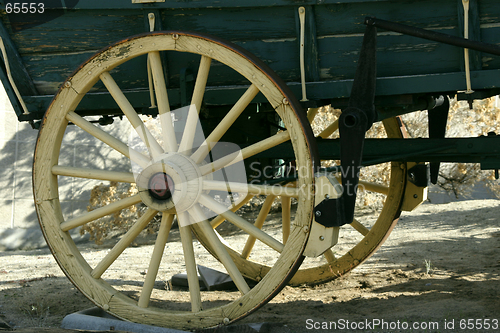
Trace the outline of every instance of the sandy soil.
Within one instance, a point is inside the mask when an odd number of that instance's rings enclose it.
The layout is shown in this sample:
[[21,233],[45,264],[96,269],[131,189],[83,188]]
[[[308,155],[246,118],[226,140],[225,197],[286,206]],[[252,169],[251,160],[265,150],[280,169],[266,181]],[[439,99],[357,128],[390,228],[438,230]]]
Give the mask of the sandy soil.
[[[310,332],[317,328],[325,332],[323,324],[337,323],[339,332],[342,324],[351,323],[344,331],[408,332],[415,325],[414,332],[464,332],[479,331],[494,332],[495,323],[500,328],[500,200],[472,200],[440,205],[424,204],[415,211],[403,214],[398,225],[383,247],[370,259],[351,273],[334,281],[316,286],[286,287],[269,304],[238,323],[257,323],[264,322],[276,324],[271,332]],[[57,327],[65,315],[94,306],[77,291],[59,269],[48,250],[0,252],[0,318],[18,331],[27,331],[26,327]],[[137,268],[137,272],[129,269],[136,275],[141,274],[142,267],[135,262],[152,248],[148,245],[129,249],[123,265]],[[465,329],[460,331],[460,324],[464,324],[472,318],[476,329],[478,324],[490,324],[490,330]],[[171,253],[179,256],[180,242],[174,232],[168,244]],[[368,324],[368,329],[355,330],[353,325]],[[377,320],[386,325],[370,328]],[[132,279],[136,276],[123,276],[123,270],[119,278]],[[119,263],[115,271],[120,272]]]

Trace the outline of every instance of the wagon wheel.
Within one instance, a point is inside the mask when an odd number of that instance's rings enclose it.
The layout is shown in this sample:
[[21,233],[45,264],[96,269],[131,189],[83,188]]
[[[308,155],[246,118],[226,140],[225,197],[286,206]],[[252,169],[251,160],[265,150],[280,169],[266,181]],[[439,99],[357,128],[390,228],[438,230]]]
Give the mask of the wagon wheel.
[[[69,78],[58,93],[45,115],[35,149],[33,176],[35,202],[40,224],[47,242],[63,271],[79,290],[98,306],[120,318],[136,322],[187,329],[226,324],[240,318],[264,304],[283,287],[299,266],[311,223],[313,204],[313,162],[314,140],[305,116],[299,114],[297,104],[287,88],[270,69],[237,46],[199,34],[162,32],[137,36],[120,42],[96,54]],[[255,227],[253,221],[236,215],[209,195],[209,190],[220,190],[221,186],[230,186],[232,193],[247,191],[249,195],[279,195],[296,197],[300,213],[295,216],[286,244]],[[298,188],[282,188],[265,185],[252,185],[218,182],[210,176],[236,162],[274,147],[283,142],[291,142],[299,171]],[[258,93],[267,100],[284,127],[281,131],[246,147],[237,154],[228,154],[208,164],[202,160],[210,153],[207,142],[216,143]],[[215,216],[219,214],[244,231],[271,247],[277,258],[275,263],[260,283],[250,287],[237,266],[231,260],[223,245],[224,240],[217,237],[206,218],[207,210]],[[223,64],[246,82],[249,87],[219,125],[200,146],[192,146],[198,123],[197,119],[210,69],[215,73]],[[161,123],[162,140],[156,138],[138,115],[113,77],[114,69],[130,60],[147,54],[151,70]],[[201,55],[192,101],[181,138],[177,138],[173,130],[175,118],[171,117],[160,55],[164,51],[167,56],[175,52],[184,52]],[[59,196],[59,182],[70,179],[78,184],[89,179],[130,183],[135,183],[140,192],[91,212],[72,217],[64,215]],[[61,147],[69,123],[76,125],[72,129],[88,133],[128,158],[140,168],[136,173],[66,166]],[[112,249],[99,258],[100,251],[93,249],[83,251],[68,231],[141,202],[148,208]],[[147,152],[143,153],[113,136],[106,128],[95,125],[78,114],[78,106],[84,97],[97,83],[104,85],[136,132]],[[159,211],[163,214],[153,253],[143,261],[148,271],[142,281],[126,281],[109,278],[109,267],[116,261],[124,259],[122,254]],[[196,260],[203,248],[193,246],[190,230],[194,230],[208,242],[239,291],[224,294],[220,301],[212,303],[204,302],[204,292],[200,292],[195,264],[206,264]],[[161,262],[170,260],[170,256],[163,253],[175,213],[178,219],[190,291],[170,291],[153,288]],[[217,66],[210,66],[212,60],[217,61]],[[184,305],[182,312],[175,305]]]
[[[378,250],[388,237],[395,226],[401,213],[400,208],[404,193],[406,178],[406,164],[398,162],[392,162],[363,168],[360,175],[360,189],[364,189],[357,196],[361,196],[365,192],[378,194],[383,205],[374,211],[379,216],[373,221],[369,221],[363,214],[362,209],[355,208],[355,220],[350,224],[340,228],[338,244],[331,250],[326,252],[323,256],[305,262],[289,283],[295,285],[307,283],[320,283],[340,277],[353,269],[365,261]],[[367,131],[367,137],[371,137],[374,132],[379,134],[385,132],[384,136],[390,138],[405,138],[405,131],[400,117],[387,119],[380,123],[376,123],[371,131]],[[337,120],[318,134],[318,137],[326,138],[338,131]],[[382,173],[385,179],[368,179],[369,169],[376,169],[375,174]],[[316,114],[314,110],[309,110],[308,118],[312,122]],[[344,242],[347,237],[348,243]]]
[[[400,214],[400,206],[404,192],[406,173],[406,164],[397,162],[392,162],[365,168],[365,176],[370,168],[386,169],[383,172],[385,180],[373,180],[363,179],[363,171],[361,175],[360,184],[367,192],[378,193],[383,204],[378,210],[378,218],[374,221],[367,221],[363,216],[359,216],[359,212],[355,212],[355,221],[349,225],[343,226],[340,231],[340,236],[338,244],[318,258],[307,258],[288,284],[294,285],[322,283],[342,276],[369,258],[381,246],[395,226]],[[252,254],[257,253],[262,258],[262,251],[270,252],[267,247],[250,236],[244,248],[239,248],[229,243],[225,244],[234,261],[246,277],[259,281],[271,267],[254,259]],[[282,240],[286,242],[291,219],[295,211],[291,206],[292,197],[275,197],[267,196],[261,206],[256,225],[263,230],[276,228],[276,223],[272,223],[273,217],[269,217],[269,213],[274,202],[281,201],[281,215],[276,219],[281,219],[280,225],[282,234]],[[384,136],[391,138],[402,138],[404,131],[400,118],[391,118],[373,126],[379,126],[378,133],[385,132]],[[317,135],[325,138],[337,131],[338,127],[334,121],[333,123]],[[220,216],[212,221],[212,226],[216,227],[224,223],[224,218]],[[307,117],[312,121],[316,112],[312,108]],[[197,236],[203,243],[207,243],[202,236]],[[235,207],[235,211],[244,205],[243,201],[239,206]],[[349,238],[349,243],[345,244],[345,238]],[[370,131],[366,137],[370,137]],[[296,186],[291,182],[289,185]]]

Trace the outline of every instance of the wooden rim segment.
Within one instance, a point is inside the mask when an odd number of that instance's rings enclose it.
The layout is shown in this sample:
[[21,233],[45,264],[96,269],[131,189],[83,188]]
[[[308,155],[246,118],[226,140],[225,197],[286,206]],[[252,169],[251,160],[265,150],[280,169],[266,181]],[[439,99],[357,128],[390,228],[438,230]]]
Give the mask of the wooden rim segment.
[[[236,46],[199,34],[187,34],[180,32],[164,32],[136,36],[113,45],[98,53],[85,63],[67,80],[54,99],[44,117],[35,149],[33,176],[35,205],[43,233],[54,256],[64,272],[80,291],[101,308],[122,319],[147,324],[183,329],[189,329],[227,324],[253,311],[270,299],[281,289],[301,263],[312,217],[314,180],[315,144],[309,125],[304,122],[305,117],[293,96],[282,82],[267,66],[247,56],[247,52]],[[247,79],[252,91],[248,94],[262,93],[281,119],[287,132],[285,140],[290,140],[296,156],[297,166],[301,171],[297,183],[301,190],[297,195],[299,210],[289,227],[287,244],[276,243],[243,221],[238,221],[237,215],[231,212],[219,212],[258,238],[267,242],[280,253],[275,264],[256,286],[249,288],[239,271],[240,267],[232,262],[232,253],[227,251],[206,220],[192,224],[189,219],[202,215],[197,202],[202,202],[215,211],[218,207],[206,198],[202,192],[194,195],[196,204],[177,214],[180,223],[182,243],[190,282],[194,284],[194,272],[195,262],[189,228],[194,229],[206,239],[235,281],[241,295],[235,300],[222,306],[201,310],[200,291],[190,287],[191,311],[176,311],[166,310],[148,302],[154,280],[154,274],[148,276],[138,301],[125,295],[105,280],[106,270],[158,211],[150,207],[143,215],[97,266],[91,267],[84,258],[69,233],[70,229],[88,221],[86,217],[71,221],[64,219],[59,198],[58,176],[120,180],[130,182],[130,174],[107,171],[100,174],[98,170],[78,170],[59,164],[61,145],[67,125],[70,121],[119,152],[141,165],[146,166],[164,153],[170,153],[180,144],[183,149],[191,149],[192,143],[190,131],[192,127],[188,126],[181,141],[176,143],[174,136],[169,135],[169,123],[161,124],[164,131],[164,145],[155,144],[153,138],[119,88],[119,82],[115,82],[110,71],[121,64],[140,55],[149,54],[149,66],[153,72],[160,115],[169,112],[167,90],[161,83],[163,78],[159,69],[158,52],[164,51],[188,52],[200,55],[202,59],[193,97],[192,104],[199,111],[212,59],[230,67]],[[149,155],[129,150],[126,144],[108,135],[78,115],[78,105],[87,92],[99,81],[102,81],[148,148]],[[157,269],[172,222],[172,215],[164,213],[159,233],[148,272],[153,272]],[[248,152],[248,156],[278,144],[281,140],[271,140],[269,145],[263,144]],[[104,210],[100,213],[105,214],[121,207],[129,201]],[[126,200],[135,202],[135,198]]]

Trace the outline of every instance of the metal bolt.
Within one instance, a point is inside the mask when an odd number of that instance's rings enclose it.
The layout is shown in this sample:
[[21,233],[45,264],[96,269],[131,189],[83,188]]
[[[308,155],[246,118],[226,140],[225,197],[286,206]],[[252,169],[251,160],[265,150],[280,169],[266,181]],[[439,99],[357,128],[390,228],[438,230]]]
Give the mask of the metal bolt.
[[102,310],[108,311],[110,307],[109,306],[108,304],[104,304],[102,308],[104,309]]
[[325,237],[324,239],[324,236],[321,236],[319,237],[320,241],[324,241]]
[[68,88],[72,86],[70,85],[72,85],[70,81],[66,81],[64,84],[64,86]]
[[177,34],[173,34],[172,37],[175,41],[176,40],[179,38],[179,35]]
[[288,99],[286,98],[283,99],[283,104],[288,105],[289,103]]
[[419,195],[415,194],[412,196],[416,199],[419,197],[417,196]]
[[308,233],[309,231],[309,227],[307,226],[305,227],[303,228],[305,229],[303,229],[305,233]]
[[315,214],[318,218],[319,217],[322,215],[321,211],[316,211]]
[[328,193],[327,195],[326,193],[325,198],[328,199],[330,198]]
[[229,325],[230,321],[229,318],[225,318],[224,317],[223,322],[225,325]]

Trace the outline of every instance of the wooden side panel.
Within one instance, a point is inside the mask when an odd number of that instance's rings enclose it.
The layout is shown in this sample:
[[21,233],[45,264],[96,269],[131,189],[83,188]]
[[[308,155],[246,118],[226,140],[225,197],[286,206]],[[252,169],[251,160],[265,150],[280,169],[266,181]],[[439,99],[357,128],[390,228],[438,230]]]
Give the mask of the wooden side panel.
[[[54,95],[60,85],[84,60],[97,51],[116,41],[147,31],[147,14],[153,11],[157,12],[157,25],[166,30],[177,30],[201,32],[232,41],[253,53],[267,64],[287,82],[300,82],[298,28],[298,8],[305,5],[308,30],[307,82],[353,79],[365,26],[362,22],[367,15],[459,36],[463,33],[463,22],[458,0],[387,1],[383,0],[319,1],[228,1],[190,1],[173,0],[149,5],[137,5],[125,0],[117,7],[116,2],[89,0],[79,2],[75,8],[43,24],[14,32],[5,14],[1,18],[39,94]],[[463,51],[459,48],[379,30],[377,54],[379,77],[407,76],[464,72]],[[479,21],[481,40],[491,43],[499,43],[500,9],[496,0],[477,0],[474,11],[476,26]],[[113,74],[122,89],[147,89],[146,60],[141,58],[117,68]],[[190,54],[167,54],[165,67],[169,89],[179,88],[182,72],[187,69],[195,75],[200,57]],[[207,85],[213,87],[246,84],[238,75],[214,61]],[[475,70],[500,68],[500,58],[481,54],[472,66]],[[97,84],[94,90],[104,91],[102,85]],[[412,93],[413,87],[408,87],[406,93]]]

